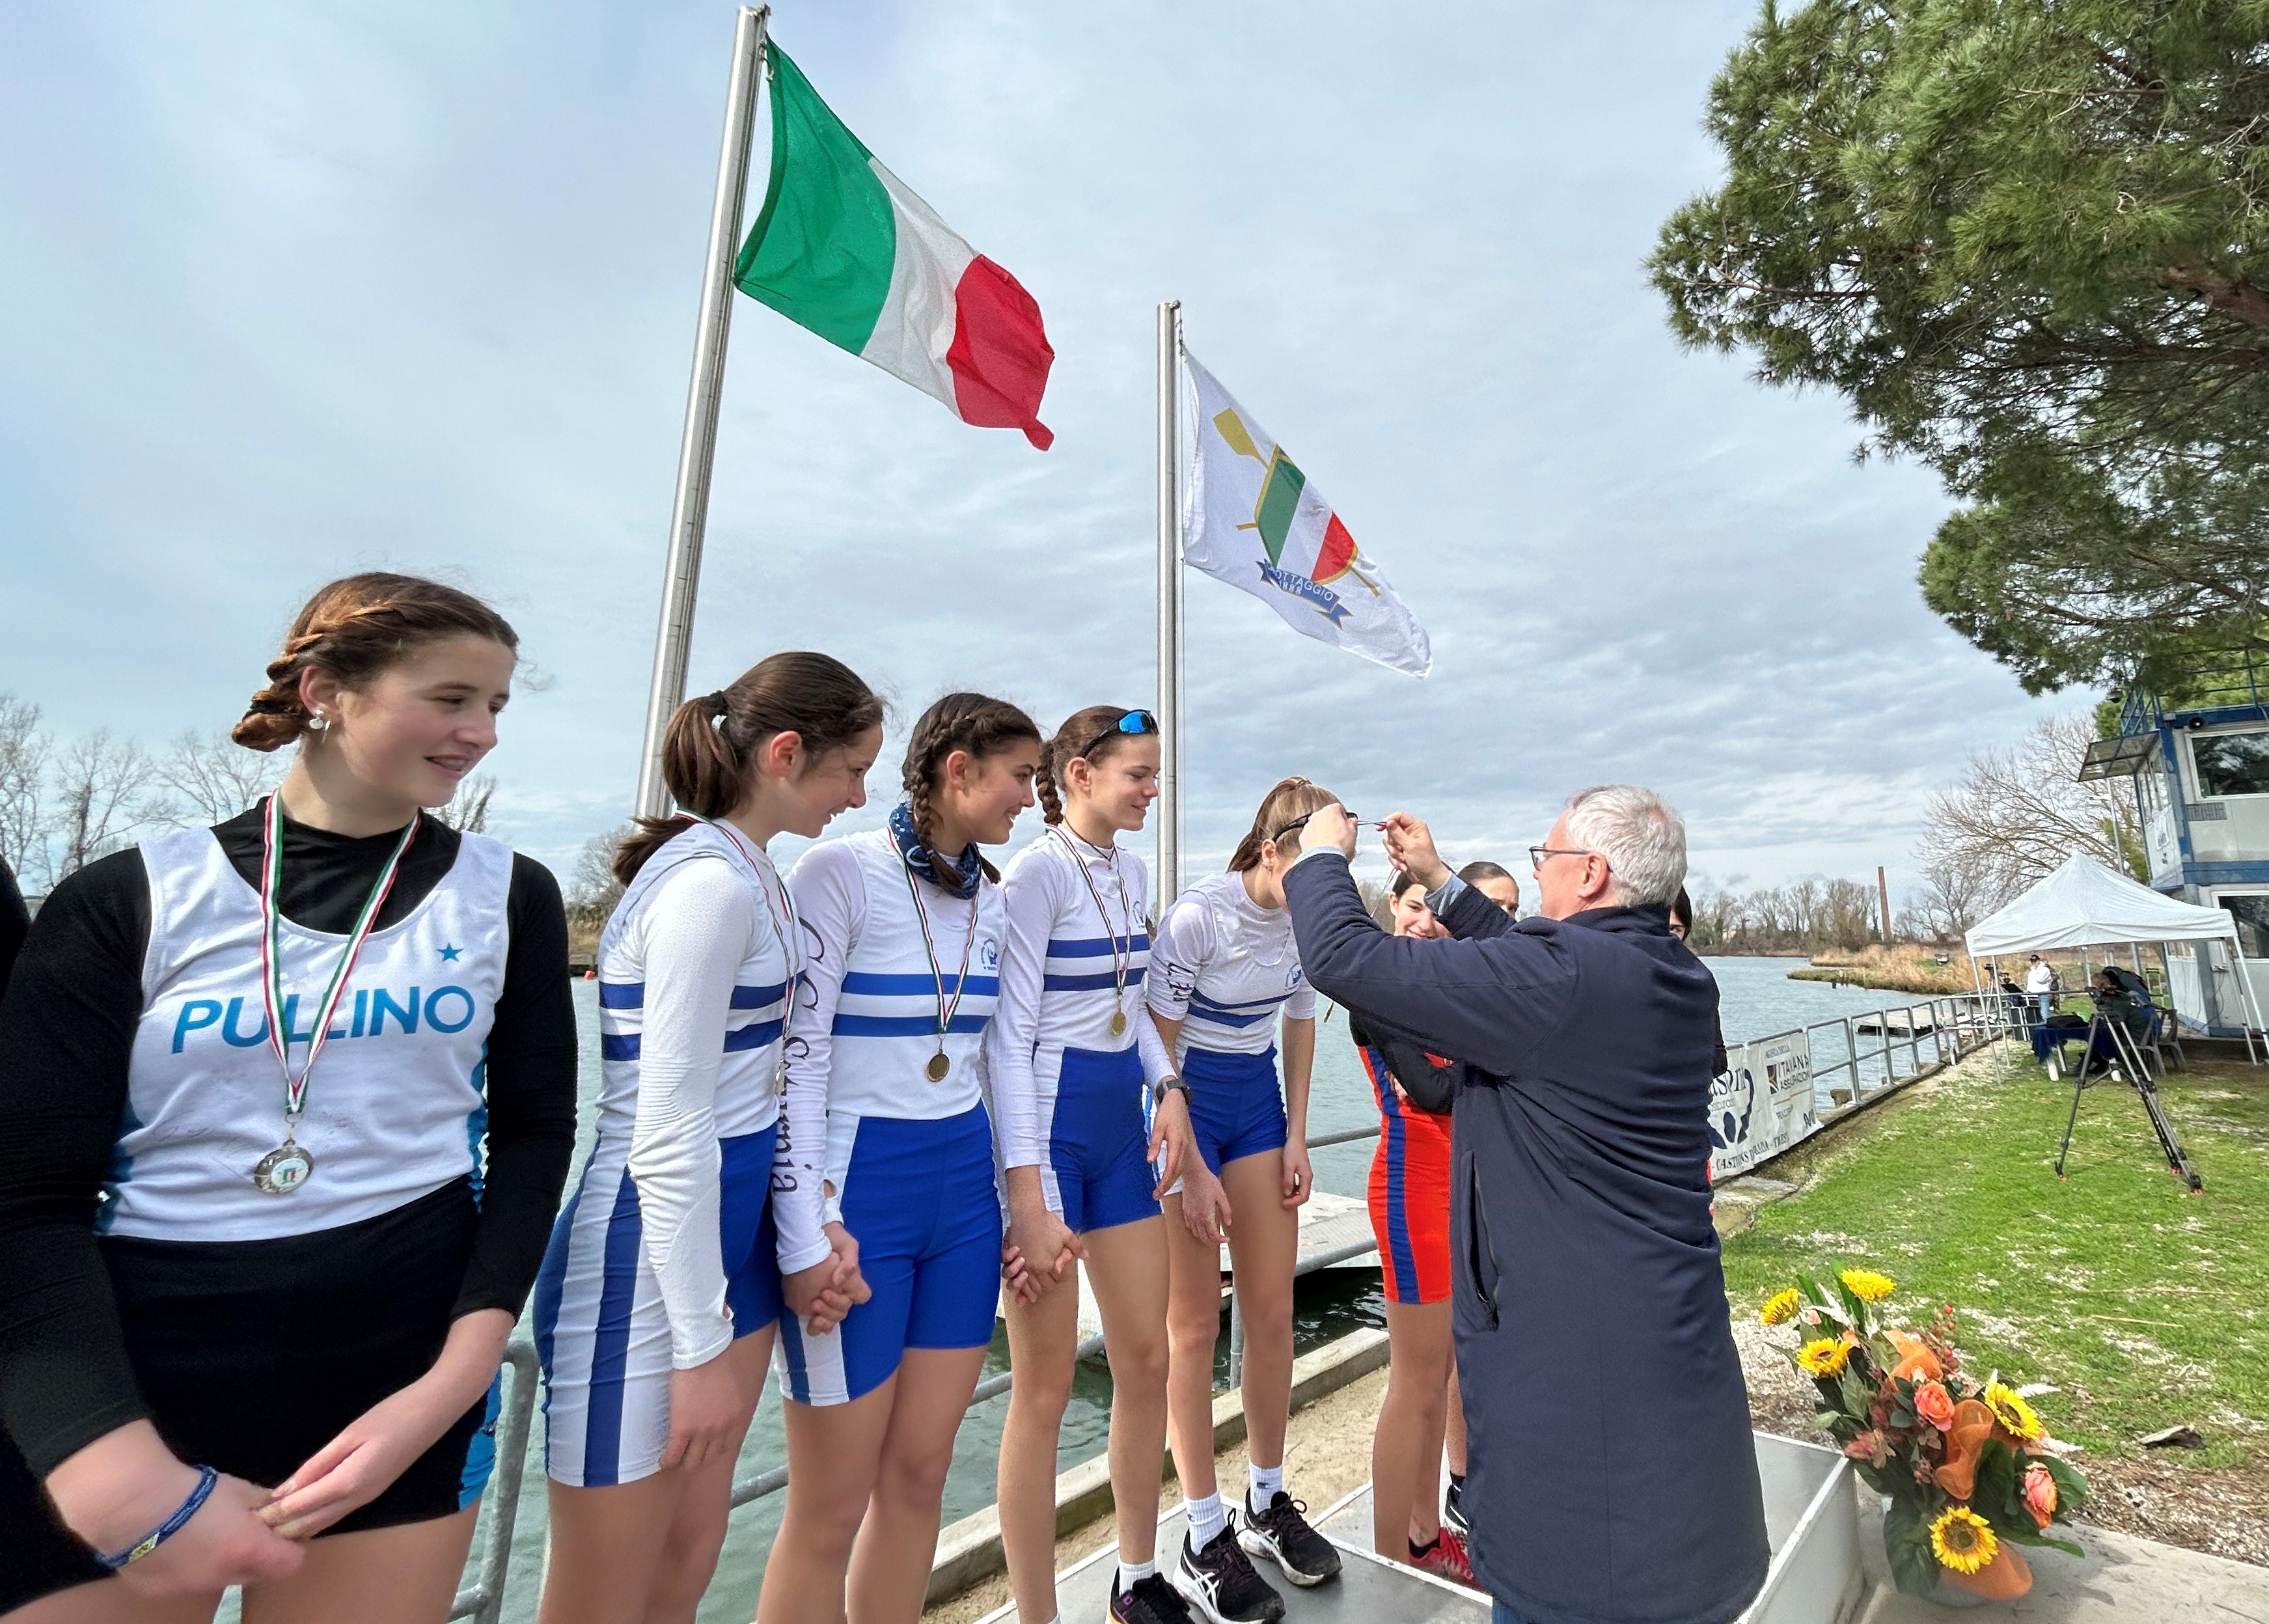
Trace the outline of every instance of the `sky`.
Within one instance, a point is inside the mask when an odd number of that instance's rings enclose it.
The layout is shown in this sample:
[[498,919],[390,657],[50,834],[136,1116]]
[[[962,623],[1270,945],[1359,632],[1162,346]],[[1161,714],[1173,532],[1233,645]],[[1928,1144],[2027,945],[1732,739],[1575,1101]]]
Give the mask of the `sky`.
[[[881,160],[1038,299],[1058,357],[1042,410],[1055,447],[961,424],[935,402],[743,298],[735,309],[688,691],[704,693],[782,646],[832,652],[891,699],[895,720],[858,829],[888,810],[905,729],[937,693],[972,687],[1016,700],[1049,729],[1083,705],[1154,703],[1155,305],[1179,298],[1189,349],[1282,439],[1430,631],[1436,668],[1423,682],[1294,635],[1260,602],[1192,572],[1186,579],[1186,872],[1221,862],[1279,776],[1305,773],[1368,817],[1401,807],[1430,819],[1452,857],[1514,860],[1581,785],[1632,779],[1661,790],[1687,816],[1693,868],[1724,884],[1828,874],[1910,882],[1922,806],[1968,757],[2088,698],[2034,699],[1921,605],[1914,571],[1947,501],[1926,469],[1853,457],[1861,433],[1836,397],[1763,390],[1739,357],[1681,351],[1642,267],[1663,218],[1721,173],[1700,122],[1709,81],[1755,12],[1724,0],[1378,8],[1324,4],[1082,5],[781,0],[772,26],[815,86]],[[558,867],[627,814],[634,784],[735,12],[715,0],[34,3],[0,16],[0,683],[65,733],[106,727],[152,742],[233,724],[307,593],[357,568],[431,572],[489,596],[519,628],[526,664],[496,752],[494,831]]]

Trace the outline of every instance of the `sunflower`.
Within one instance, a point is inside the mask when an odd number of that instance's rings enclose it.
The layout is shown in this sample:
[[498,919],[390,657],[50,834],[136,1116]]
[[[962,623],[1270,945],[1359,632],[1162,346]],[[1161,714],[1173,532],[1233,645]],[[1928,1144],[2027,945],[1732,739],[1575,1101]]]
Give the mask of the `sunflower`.
[[1974,1575],[1993,1562],[1998,1554],[1999,1539],[1989,1523],[1965,1506],[1951,1505],[1930,1527],[1933,1552],[1944,1567],[1964,1575]]
[[1851,1345],[1848,1340],[1820,1339],[1805,1343],[1796,1353],[1796,1361],[1803,1369],[1816,1377],[1836,1376],[1842,1372],[1848,1359]]
[[1800,1302],[1799,1291],[1792,1287],[1781,1289],[1769,1297],[1761,1309],[1760,1318],[1763,1324],[1769,1326],[1781,1325],[1794,1316]]
[[2033,1442],[2045,1436],[2045,1428],[2026,1399],[2012,1388],[1996,1379],[1986,1384],[1982,1395],[1983,1401],[2005,1429],[2021,1441]]
[[1854,1269],[1841,1271],[1840,1278],[1844,1286],[1860,1301],[1872,1303],[1887,1299],[1896,1289],[1895,1282],[1887,1276],[1873,1271]]

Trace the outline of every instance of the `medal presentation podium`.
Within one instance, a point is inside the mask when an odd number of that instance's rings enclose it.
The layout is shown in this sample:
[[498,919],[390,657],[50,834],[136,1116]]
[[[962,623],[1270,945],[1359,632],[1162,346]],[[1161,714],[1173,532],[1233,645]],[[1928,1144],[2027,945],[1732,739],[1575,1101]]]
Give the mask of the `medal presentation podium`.
[[[1866,1595],[1859,1556],[1856,1479],[1849,1463],[1832,1449],[1760,1433],[1755,1439],[1772,1558],[1764,1587],[1741,1624],[1848,1624],[1858,1617]],[[1492,1613],[1489,1597],[1379,1557],[1372,1552],[1371,1488],[1365,1484],[1315,1520],[1317,1528],[1343,1553],[1341,1577],[1305,1591],[1287,1583],[1272,1561],[1256,1558],[1256,1568],[1284,1596],[1287,1624],[1483,1624]],[[1106,1617],[1117,1552],[1112,1545],[1074,1564],[1058,1575],[1058,1610],[1066,1620]],[[1179,1506],[1161,1517],[1157,1561],[1163,1573],[1179,1551],[1186,1528]],[[1014,1624],[1014,1603],[987,1615],[980,1624]]]

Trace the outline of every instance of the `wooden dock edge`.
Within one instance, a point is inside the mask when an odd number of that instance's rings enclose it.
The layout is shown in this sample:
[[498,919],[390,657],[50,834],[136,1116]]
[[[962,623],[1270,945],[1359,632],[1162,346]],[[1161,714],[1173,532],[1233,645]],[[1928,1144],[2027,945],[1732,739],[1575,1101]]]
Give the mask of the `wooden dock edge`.
[[[1005,1569],[996,1506],[989,1506],[942,1530],[924,1606],[928,1606],[950,1598]],[[1389,1341],[1384,1331],[1364,1327],[1294,1361],[1290,1406],[1296,1412],[1387,1364]],[[1059,1537],[1107,1513],[1112,1505],[1107,1456],[1099,1456],[1058,1475],[1056,1488],[1056,1531]],[[1241,1395],[1232,1391],[1214,1399],[1214,1445],[1216,1451],[1241,1441],[1245,1434]],[[1171,1452],[1165,1462],[1164,1479],[1171,1481],[1174,1474]]]

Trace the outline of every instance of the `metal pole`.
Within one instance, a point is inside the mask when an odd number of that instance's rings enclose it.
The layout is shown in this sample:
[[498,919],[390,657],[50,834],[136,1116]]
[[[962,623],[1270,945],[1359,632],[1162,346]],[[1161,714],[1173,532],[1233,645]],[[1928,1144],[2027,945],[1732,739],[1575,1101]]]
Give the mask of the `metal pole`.
[[1180,711],[1181,579],[1176,461],[1178,457],[1177,389],[1179,301],[1164,300],[1157,308],[1157,713],[1161,732],[1161,792],[1158,801],[1157,897],[1160,913],[1181,891],[1182,718]]
[[739,10],[693,358],[673,506],[635,808],[639,816],[661,818],[670,810],[670,798],[661,775],[661,744],[669,718],[682,701],[698,588],[733,292],[732,275],[742,218],[752,120],[769,8],[763,5]]

